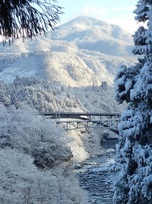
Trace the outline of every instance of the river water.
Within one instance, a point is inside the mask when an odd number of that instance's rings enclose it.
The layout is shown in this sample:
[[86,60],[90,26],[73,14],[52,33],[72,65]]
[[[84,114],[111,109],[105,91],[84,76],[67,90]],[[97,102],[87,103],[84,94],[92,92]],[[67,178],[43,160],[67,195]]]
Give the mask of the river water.
[[105,149],[103,155],[97,156],[99,157],[92,158],[86,161],[81,164],[78,169],[76,169],[78,179],[81,187],[88,192],[89,198],[88,204],[92,203],[93,204],[113,204],[112,198],[113,196],[113,183],[117,175],[116,173],[113,173],[109,171],[109,166],[113,164],[114,162],[115,150],[111,148],[112,149]]

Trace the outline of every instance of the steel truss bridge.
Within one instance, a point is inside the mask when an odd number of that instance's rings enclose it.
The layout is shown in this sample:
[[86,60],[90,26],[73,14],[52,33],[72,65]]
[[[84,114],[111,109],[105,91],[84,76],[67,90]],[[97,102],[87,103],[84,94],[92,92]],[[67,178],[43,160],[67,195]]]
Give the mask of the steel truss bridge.
[[61,124],[67,131],[69,130],[80,129],[84,129],[88,131],[91,128],[96,127],[107,128],[116,133],[117,135],[118,133],[118,124],[120,117],[120,113],[91,113],[85,112],[87,113],[81,112],[76,112],[78,113],[72,112],[46,112],[39,114],[41,115],[48,118],[53,119],[56,121],[56,124]]

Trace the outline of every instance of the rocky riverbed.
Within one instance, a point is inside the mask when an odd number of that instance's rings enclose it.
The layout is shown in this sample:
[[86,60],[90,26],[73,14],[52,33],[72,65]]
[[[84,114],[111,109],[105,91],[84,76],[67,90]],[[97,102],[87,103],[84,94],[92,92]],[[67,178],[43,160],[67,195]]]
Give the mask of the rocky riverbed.
[[88,192],[89,198],[89,199],[88,203],[101,204],[111,204],[113,203],[112,199],[113,195],[113,183],[116,177],[116,173],[113,173],[109,171],[109,167],[114,161],[115,150],[111,148],[112,149],[105,149],[103,153],[103,155],[101,155],[95,158],[92,158],[84,162],[80,165],[76,167],[75,172],[76,170],[77,174],[80,184],[81,187]]

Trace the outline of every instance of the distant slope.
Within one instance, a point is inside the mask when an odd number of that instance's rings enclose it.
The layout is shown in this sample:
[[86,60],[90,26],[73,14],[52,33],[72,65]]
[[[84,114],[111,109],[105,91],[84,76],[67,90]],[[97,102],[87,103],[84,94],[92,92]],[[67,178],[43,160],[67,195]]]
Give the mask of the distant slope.
[[127,33],[119,27],[115,25],[108,24],[102,21],[87,17],[78,17],[62,25],[54,32],[49,32],[46,37],[44,36],[40,36],[36,39],[32,40],[26,40],[23,43],[22,39],[16,40],[11,46],[7,45],[4,47],[0,45],[0,79],[8,82],[14,80],[16,75],[25,76],[36,76],[40,78],[55,80],[67,85],[80,87],[81,86],[85,86],[94,84],[100,85],[102,81],[107,81],[109,85],[113,83],[113,79],[119,67],[123,63],[129,64],[135,62],[135,60],[131,53],[132,45],[132,38],[129,33]]
[[81,49],[87,49],[93,51],[98,51],[104,54],[119,56],[131,55],[132,43],[132,38],[130,34],[124,31],[119,26],[106,23],[106,22],[87,17],[80,16],[59,27],[59,30],[56,31],[51,33],[51,38],[55,40],[65,40],[69,42],[73,42]]

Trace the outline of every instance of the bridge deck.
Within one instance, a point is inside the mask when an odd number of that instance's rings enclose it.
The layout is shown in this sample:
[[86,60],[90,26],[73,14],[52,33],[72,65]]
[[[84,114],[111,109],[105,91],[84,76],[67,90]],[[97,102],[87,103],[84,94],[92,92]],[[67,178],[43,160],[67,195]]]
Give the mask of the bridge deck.
[[117,117],[119,118],[120,117],[120,113],[98,113],[90,112],[92,113],[85,112],[87,113],[81,112],[76,112],[78,113],[72,112],[42,112],[44,113],[40,113],[40,115],[48,116],[52,118],[52,119],[59,118],[77,118],[75,119],[80,118],[85,119],[85,117],[88,118],[94,116],[98,116],[103,117],[101,116]]
[[[92,113],[76,112],[78,113],[72,112],[45,112],[40,114],[51,119],[55,119],[57,124],[62,124],[65,129],[68,130],[84,128],[91,128],[96,126],[100,127],[104,127],[108,128],[113,131],[113,132],[118,133],[118,131],[117,126],[119,121],[120,115],[120,113]],[[66,120],[69,119],[71,120]]]

